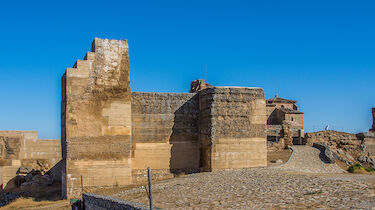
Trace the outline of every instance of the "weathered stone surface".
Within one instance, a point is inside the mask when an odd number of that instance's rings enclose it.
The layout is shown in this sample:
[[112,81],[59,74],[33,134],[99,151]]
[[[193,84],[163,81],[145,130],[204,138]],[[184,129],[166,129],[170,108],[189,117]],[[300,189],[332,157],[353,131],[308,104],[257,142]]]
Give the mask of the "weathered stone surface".
[[213,87],[213,86],[205,82],[205,80],[201,79],[197,79],[199,80],[195,80],[191,82],[190,93],[196,93],[201,90],[208,88]]
[[[355,134],[333,131],[330,130],[326,131],[321,131],[313,133],[308,133],[304,136],[308,144],[321,143],[327,146],[330,150],[331,154],[334,158],[343,162],[347,164],[348,166],[353,164],[358,161],[362,162],[366,162],[372,164],[371,162],[367,161],[370,158],[375,158],[374,154],[375,150],[375,138],[372,138],[370,134],[364,133]],[[363,158],[363,156],[367,158]]]
[[324,159],[329,163],[335,163],[336,159],[335,155],[333,153],[329,147],[324,143],[313,143],[313,146],[319,149],[323,152],[324,156]]
[[215,169],[236,168],[242,168],[258,166],[265,166],[267,162],[266,137],[266,111],[265,106],[264,93],[261,88],[214,87],[199,91],[199,136],[201,159],[201,166],[203,170],[208,171]]
[[133,169],[138,170],[142,169],[145,171],[148,165],[154,169],[169,169],[172,171],[188,171],[197,170],[199,167],[198,128],[198,98],[196,94],[188,93],[148,93],[132,92],[132,122],[133,158]]
[[68,68],[62,79],[62,140],[65,169],[63,184],[64,194],[70,197],[78,196],[80,177],[82,175],[86,186],[124,184],[131,184],[131,97],[129,69],[128,45],[126,40],[112,40],[95,38],[92,47],[92,51],[85,56],[85,60],[77,61],[73,68]]

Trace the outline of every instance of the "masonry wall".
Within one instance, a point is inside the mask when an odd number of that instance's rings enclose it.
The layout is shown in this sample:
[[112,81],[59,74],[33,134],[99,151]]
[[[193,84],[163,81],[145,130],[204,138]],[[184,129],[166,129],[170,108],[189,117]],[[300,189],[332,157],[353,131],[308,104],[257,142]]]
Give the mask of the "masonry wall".
[[302,131],[304,127],[303,126],[303,116],[302,112],[301,114],[292,114],[294,113],[290,114],[286,113],[285,116],[285,120],[289,122],[293,127],[293,128],[298,129],[302,129]]
[[0,150],[1,170],[2,172],[0,178],[5,187],[9,180],[15,177],[18,169],[21,166],[32,168],[34,168],[42,163],[47,170],[55,166],[61,159],[61,151],[60,140],[38,139],[37,131],[0,131]]
[[[274,108],[276,107],[268,107],[267,105],[267,124],[270,125],[281,125],[285,119],[285,115],[284,112],[280,111],[281,110]],[[272,111],[272,112],[270,111],[271,109]]]
[[267,122],[268,125],[274,125],[279,124],[279,122],[274,112],[276,108],[276,105],[274,104],[267,104],[266,106]]
[[272,104],[275,104],[275,108],[283,108],[294,109],[295,107],[296,106],[292,103],[287,103],[275,102]]
[[259,88],[214,87],[205,89],[199,92],[199,107],[200,111],[199,118],[199,135],[201,158],[201,165],[202,169],[208,171],[217,169],[236,168],[244,168],[258,166],[266,166],[267,162],[266,133],[266,125],[267,115],[263,89]]
[[62,140],[64,161],[63,188],[63,194],[67,197],[79,197],[80,179],[81,175],[86,186],[125,185],[131,183],[131,96],[129,73],[128,45],[126,40],[112,40],[95,38],[92,47],[92,51],[87,53],[84,60],[78,60],[72,68],[68,68],[62,79]]
[[132,128],[133,154],[132,158],[133,178],[138,174],[142,174],[139,170],[145,172],[148,166],[154,170],[165,170],[165,172],[188,171],[197,170],[199,166],[198,129],[198,96],[194,93],[152,93],[132,92]]

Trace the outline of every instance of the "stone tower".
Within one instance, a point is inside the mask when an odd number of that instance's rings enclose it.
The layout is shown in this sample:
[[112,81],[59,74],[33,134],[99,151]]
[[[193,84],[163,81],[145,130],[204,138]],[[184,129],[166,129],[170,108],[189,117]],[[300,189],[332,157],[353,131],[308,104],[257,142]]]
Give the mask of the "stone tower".
[[128,44],[126,40],[112,40],[95,38],[92,44],[92,50],[86,54],[84,60],[77,60],[72,69],[68,67],[62,78],[62,112],[61,121],[63,162],[64,160],[63,181],[63,195],[68,198],[81,196],[80,183],[82,175],[84,186],[123,185],[131,183],[131,99],[129,69]]
[[260,166],[267,166],[266,125],[266,109],[263,88],[231,87],[214,87],[204,89],[199,92],[199,130],[200,164],[203,171],[210,171],[219,169],[240,168],[244,168]]

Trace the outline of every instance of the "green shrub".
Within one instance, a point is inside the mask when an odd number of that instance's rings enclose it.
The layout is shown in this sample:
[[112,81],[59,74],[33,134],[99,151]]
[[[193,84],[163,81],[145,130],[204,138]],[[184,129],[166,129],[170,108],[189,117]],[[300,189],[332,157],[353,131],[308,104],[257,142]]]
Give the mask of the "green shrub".
[[365,170],[363,166],[361,164],[357,163],[358,164],[352,165],[348,168],[348,172],[353,173],[354,173],[354,172],[356,169]]
[[374,168],[370,167],[365,169],[367,170],[365,171],[370,172],[374,172]]

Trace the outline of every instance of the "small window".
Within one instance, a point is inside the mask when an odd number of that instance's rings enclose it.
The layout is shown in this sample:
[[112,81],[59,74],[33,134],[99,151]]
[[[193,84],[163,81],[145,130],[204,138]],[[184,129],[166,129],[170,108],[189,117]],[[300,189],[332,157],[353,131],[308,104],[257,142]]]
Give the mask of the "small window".
[[295,118],[291,117],[291,121],[294,121],[294,119]]
[[284,108],[284,105],[281,105],[282,108]]

